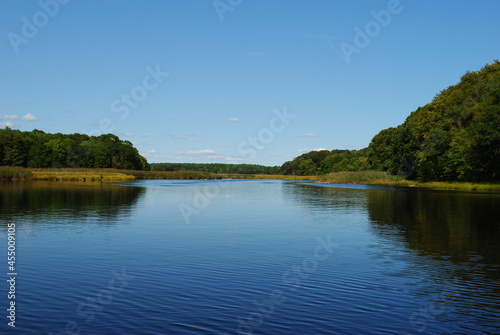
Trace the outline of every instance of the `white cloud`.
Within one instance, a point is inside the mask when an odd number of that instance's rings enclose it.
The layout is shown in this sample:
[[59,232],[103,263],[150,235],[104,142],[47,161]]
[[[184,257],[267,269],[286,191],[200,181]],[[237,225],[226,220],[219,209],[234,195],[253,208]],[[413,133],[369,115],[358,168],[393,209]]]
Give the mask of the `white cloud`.
[[210,149],[203,149],[205,150],[192,151],[188,151],[187,154],[190,155],[194,155],[211,154],[217,154],[219,153],[215,151]]
[[308,134],[303,134],[295,135],[295,137],[302,138],[307,138],[316,137],[319,135],[312,133],[306,133]]
[[0,126],[4,127],[8,127],[10,128],[14,127],[14,124],[11,122],[3,122],[5,123],[0,123]]
[[0,115],[0,119],[14,120],[18,119],[18,116],[16,115],[9,115],[5,114],[1,116]]
[[230,118],[225,121],[229,122],[240,122],[241,120],[240,118],[234,117],[235,118]]
[[23,120],[28,121],[34,121],[38,119],[39,118],[34,115],[30,113],[27,114],[22,117]]
[[329,150],[325,148],[317,148],[315,149],[298,149],[297,152],[302,153],[304,153],[314,151],[318,151]]
[[158,153],[157,152],[157,150],[153,149],[148,151],[147,152],[147,153],[152,154]]
[[144,137],[149,137],[152,135],[148,134],[142,134],[139,136]]

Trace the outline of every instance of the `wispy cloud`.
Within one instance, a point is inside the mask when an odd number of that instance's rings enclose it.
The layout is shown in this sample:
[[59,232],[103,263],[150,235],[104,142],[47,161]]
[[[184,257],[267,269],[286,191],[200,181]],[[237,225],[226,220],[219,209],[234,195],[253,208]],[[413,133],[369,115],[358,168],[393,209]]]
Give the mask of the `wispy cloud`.
[[153,149],[148,151],[147,152],[147,153],[152,154],[158,153],[157,152],[157,150]]
[[18,116],[16,115],[9,115],[5,114],[1,116],[0,115],[0,119],[13,120],[19,119],[18,118]]
[[212,154],[219,154],[221,153],[210,149],[203,149],[205,150],[191,151],[187,151],[186,154],[191,155],[195,155]]
[[197,137],[199,135],[194,134],[184,135],[177,136],[172,134],[167,134],[164,136],[171,138],[169,139],[182,140],[187,140],[193,137]]
[[298,149],[297,152],[301,153],[305,153],[313,151],[318,151],[329,150],[325,148],[316,148],[314,149]]
[[299,134],[294,136],[294,137],[301,138],[308,138],[317,137],[318,135],[314,133],[308,133],[306,134]]
[[139,136],[144,137],[149,137],[152,135],[148,134],[142,134]]
[[11,122],[2,122],[1,124],[0,122],[0,126],[4,127],[8,127],[10,128],[14,127],[14,124]]
[[33,121],[38,120],[38,116],[37,118],[34,114],[29,113],[25,115],[22,118],[23,120],[28,121]]
[[169,120],[173,121],[177,121],[180,120],[176,117],[170,117]]
[[230,118],[225,121],[229,122],[240,122],[241,120],[240,118],[234,117],[235,118]]

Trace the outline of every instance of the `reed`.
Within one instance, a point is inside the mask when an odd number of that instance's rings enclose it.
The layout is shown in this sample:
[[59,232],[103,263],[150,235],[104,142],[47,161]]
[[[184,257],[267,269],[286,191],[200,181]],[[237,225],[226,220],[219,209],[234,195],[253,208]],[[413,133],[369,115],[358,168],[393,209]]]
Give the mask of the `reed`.
[[0,169],[0,180],[28,180],[33,179],[33,175],[30,169],[19,167],[1,166]]

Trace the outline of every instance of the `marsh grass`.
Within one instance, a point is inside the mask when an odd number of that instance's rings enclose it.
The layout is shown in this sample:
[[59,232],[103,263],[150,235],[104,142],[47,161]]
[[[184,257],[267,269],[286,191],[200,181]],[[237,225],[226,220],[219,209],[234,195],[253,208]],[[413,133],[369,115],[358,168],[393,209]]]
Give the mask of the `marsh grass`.
[[22,168],[23,167],[18,167],[0,166],[0,180],[28,180],[33,179],[33,175],[30,169]]
[[320,182],[333,183],[361,183],[380,184],[397,182],[403,179],[402,177],[394,176],[386,172],[380,171],[345,171],[343,172],[338,172],[316,177]]
[[493,192],[500,192],[500,184],[475,183],[461,182],[423,182],[411,180],[406,180],[401,176],[395,176],[383,171],[360,171],[358,172],[339,172],[317,177],[318,181],[328,183],[366,184],[371,184],[390,185],[408,187],[417,187],[448,190],[476,191]]

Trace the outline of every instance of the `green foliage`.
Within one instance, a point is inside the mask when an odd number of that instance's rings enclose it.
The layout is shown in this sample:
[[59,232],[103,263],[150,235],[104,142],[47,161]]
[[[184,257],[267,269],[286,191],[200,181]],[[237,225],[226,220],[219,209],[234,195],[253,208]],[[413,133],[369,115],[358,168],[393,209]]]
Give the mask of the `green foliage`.
[[276,166],[271,167],[253,164],[235,164],[213,163],[151,163],[151,169],[157,171],[199,171],[215,173],[244,174],[279,174],[280,168]]
[[145,158],[141,156],[131,142],[120,140],[117,136],[110,134],[95,136],[91,136],[80,134],[51,134],[38,130],[27,132],[7,128],[0,130],[0,166],[14,166],[34,168],[46,168],[50,167],[59,168],[71,167],[76,168],[108,168],[142,170],[149,170],[149,165]]
[[404,176],[409,179],[444,181],[494,182],[500,180],[500,62],[496,61],[477,72],[469,72],[464,75],[459,83],[444,90],[434,98],[432,102],[412,112],[401,126],[383,130],[373,138],[369,146],[370,153],[368,159],[369,164],[374,168]]
[[322,182],[333,183],[366,183],[375,184],[379,183],[381,184],[399,181],[401,179],[396,176],[391,175],[387,172],[381,171],[344,171],[340,172],[336,172],[321,176],[319,180]]
[[286,162],[282,165],[281,170],[282,174],[292,175],[307,176],[322,175],[334,172],[345,171],[360,171],[369,170],[368,157],[368,149],[362,149],[360,150],[334,150],[330,151],[326,150],[309,152],[295,158],[294,160]]

